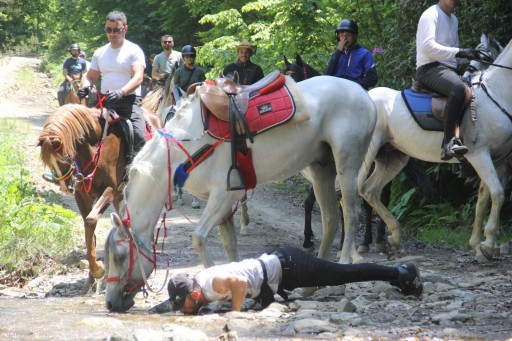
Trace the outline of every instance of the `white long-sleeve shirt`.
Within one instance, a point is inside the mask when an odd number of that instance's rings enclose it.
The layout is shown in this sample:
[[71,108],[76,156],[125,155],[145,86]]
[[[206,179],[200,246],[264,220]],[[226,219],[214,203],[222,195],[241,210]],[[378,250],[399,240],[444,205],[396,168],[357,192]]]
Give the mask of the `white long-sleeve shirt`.
[[457,62],[455,56],[459,51],[458,30],[458,18],[452,13],[450,16],[446,15],[438,5],[433,5],[424,12],[420,18],[418,25],[416,36],[416,67],[418,68],[426,64],[434,62],[440,62],[448,66],[453,68],[457,67]]

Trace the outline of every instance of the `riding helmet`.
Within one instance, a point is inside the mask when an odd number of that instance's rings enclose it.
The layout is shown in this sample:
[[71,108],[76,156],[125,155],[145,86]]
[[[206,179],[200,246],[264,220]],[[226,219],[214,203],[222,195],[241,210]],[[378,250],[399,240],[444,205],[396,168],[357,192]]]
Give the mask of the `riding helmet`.
[[74,43],[70,45],[69,50],[70,51],[74,49],[78,49],[80,53],[80,46],[76,43]]
[[336,37],[340,31],[345,31],[350,32],[355,35],[359,34],[358,33],[358,27],[355,21],[349,19],[345,19],[340,21],[335,31]]
[[189,45],[185,45],[182,49],[182,54],[183,56],[188,55],[190,55],[194,57],[196,56],[196,50],[193,46]]

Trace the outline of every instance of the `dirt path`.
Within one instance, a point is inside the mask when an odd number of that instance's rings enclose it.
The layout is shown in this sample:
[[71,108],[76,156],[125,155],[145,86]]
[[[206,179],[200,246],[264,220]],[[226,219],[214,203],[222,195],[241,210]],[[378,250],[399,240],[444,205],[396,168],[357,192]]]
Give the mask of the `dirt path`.
[[[386,283],[365,283],[322,289],[311,297],[302,297],[299,291],[293,293],[291,302],[276,304],[265,310],[239,313],[224,313],[222,305],[213,306],[215,313],[193,317],[185,317],[171,313],[161,314],[148,314],[150,309],[167,299],[166,291],[137,296],[135,305],[127,314],[110,314],[105,310],[102,292],[83,295],[81,291],[87,272],[78,268],[78,262],[84,253],[83,246],[70,256],[60,275],[42,274],[22,288],[0,287],[0,339],[33,340],[105,340],[167,340],[171,338],[184,340],[217,339],[224,334],[223,327],[227,325],[242,338],[347,339],[351,340],[374,339],[447,340],[459,339],[504,340],[512,338],[512,256],[505,252],[493,264],[482,266],[474,262],[472,252],[431,247],[410,242],[405,244],[405,248],[420,266],[425,284],[425,293],[422,300],[405,298]],[[41,86],[25,88],[16,82],[15,72],[22,67],[36,68],[40,60],[25,58],[7,58],[0,61],[0,117],[9,117],[30,122],[31,128],[27,135],[27,167],[32,170],[36,187],[42,191],[57,191],[56,187],[39,179],[43,170],[38,157],[38,149],[29,145],[37,136],[48,114],[54,110],[56,103],[53,83],[42,74],[35,73]],[[239,236],[240,258],[255,257],[280,245],[302,245],[303,211],[297,199],[268,185],[257,188],[249,204],[251,223],[248,235]],[[152,277],[156,288],[164,283],[166,262],[171,261],[171,271],[187,271],[193,273],[203,268],[191,245],[191,234],[204,206],[198,210],[190,208],[190,196],[185,195],[185,206],[177,206],[168,216],[169,235],[165,242],[165,248],[159,252],[161,266]],[[208,241],[217,262],[226,261],[218,234],[214,232]],[[101,220],[97,233],[101,257],[103,241],[110,227],[108,215]],[[368,260],[387,264],[384,255],[369,253]],[[318,212],[314,213],[314,222],[317,244],[320,236]],[[65,205],[75,207],[73,198],[62,198]],[[336,260],[336,250],[332,249],[331,259]],[[80,223],[76,229],[83,230]]]

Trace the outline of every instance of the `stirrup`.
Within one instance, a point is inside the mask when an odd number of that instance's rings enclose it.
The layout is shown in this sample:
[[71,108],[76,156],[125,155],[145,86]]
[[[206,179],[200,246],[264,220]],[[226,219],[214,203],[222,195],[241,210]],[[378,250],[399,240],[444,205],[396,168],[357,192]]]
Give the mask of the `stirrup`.
[[[240,170],[237,166],[232,165],[230,168],[228,172],[227,179],[227,191],[245,190],[242,174]],[[231,172],[234,171],[238,179],[237,184],[238,185],[232,185],[231,182]]]

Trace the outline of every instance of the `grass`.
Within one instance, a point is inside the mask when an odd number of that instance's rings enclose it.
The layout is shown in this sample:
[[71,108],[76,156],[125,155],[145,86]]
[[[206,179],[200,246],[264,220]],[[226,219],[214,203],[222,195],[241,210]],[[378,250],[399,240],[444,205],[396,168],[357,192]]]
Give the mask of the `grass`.
[[25,157],[22,146],[25,142],[26,136],[22,133],[27,131],[27,125],[12,120],[0,120],[0,133],[2,137],[0,141],[0,269],[3,273],[7,273],[10,281],[14,280],[22,283],[38,273],[48,259],[56,260],[75,248],[79,243],[79,232],[75,227],[80,224],[76,214],[72,211],[55,204],[47,202],[38,196],[31,181],[31,172],[24,167]]

